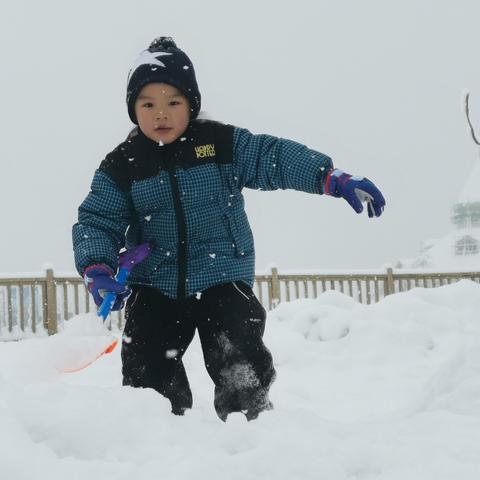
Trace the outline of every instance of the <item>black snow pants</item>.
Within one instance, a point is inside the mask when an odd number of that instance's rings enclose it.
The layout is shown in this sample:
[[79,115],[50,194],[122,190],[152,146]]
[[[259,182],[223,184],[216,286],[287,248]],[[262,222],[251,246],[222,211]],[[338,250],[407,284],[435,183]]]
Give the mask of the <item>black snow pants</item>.
[[256,418],[261,411],[272,408],[267,394],[275,376],[272,357],[262,340],[265,327],[266,312],[249,286],[243,282],[239,281],[214,286],[192,297],[177,300],[171,299],[157,290],[146,287],[134,287],[126,307],[126,322],[122,345],[122,362],[123,384],[135,387],[153,388],[170,400],[173,414],[181,414],[193,405],[192,394],[182,360],[183,355],[198,329],[206,368],[215,385],[214,405],[218,416],[225,421],[229,413],[243,411],[249,420]]

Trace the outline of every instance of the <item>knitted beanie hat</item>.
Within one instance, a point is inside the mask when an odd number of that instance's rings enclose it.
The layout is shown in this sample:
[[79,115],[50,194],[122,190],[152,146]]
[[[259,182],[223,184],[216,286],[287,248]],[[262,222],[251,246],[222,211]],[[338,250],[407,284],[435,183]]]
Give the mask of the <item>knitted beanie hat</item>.
[[178,48],[171,37],[158,37],[137,58],[128,75],[127,96],[127,103],[129,116],[133,123],[137,124],[134,108],[136,99],[143,87],[149,83],[155,82],[166,83],[175,87],[189,100],[191,112],[191,119],[196,118],[201,108],[201,97],[197,83],[193,65],[187,55]]

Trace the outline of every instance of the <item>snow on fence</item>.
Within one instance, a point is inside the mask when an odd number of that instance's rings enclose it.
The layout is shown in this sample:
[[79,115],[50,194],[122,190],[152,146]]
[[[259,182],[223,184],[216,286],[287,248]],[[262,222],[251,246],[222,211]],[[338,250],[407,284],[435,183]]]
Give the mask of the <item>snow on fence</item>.
[[[385,270],[365,273],[280,274],[277,268],[272,268],[270,274],[256,275],[254,290],[262,305],[269,311],[279,303],[302,298],[315,298],[322,293],[329,290],[336,290],[352,297],[360,303],[368,304],[375,303],[390,294],[407,291],[415,287],[434,288],[467,278],[480,284],[480,272],[444,272],[422,271],[406,272],[402,270],[395,272],[390,267]],[[50,335],[56,333],[65,321],[77,314],[93,311],[96,306],[84,286],[81,278],[70,276],[55,277],[53,270],[49,269],[41,276],[0,278],[0,339],[16,339],[32,335]],[[122,329],[124,321],[123,312],[114,312],[109,318],[109,327]]]

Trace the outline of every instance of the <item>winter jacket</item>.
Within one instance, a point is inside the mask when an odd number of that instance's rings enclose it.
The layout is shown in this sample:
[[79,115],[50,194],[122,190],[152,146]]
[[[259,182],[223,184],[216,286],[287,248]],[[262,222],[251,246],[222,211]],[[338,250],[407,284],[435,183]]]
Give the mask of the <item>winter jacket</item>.
[[266,135],[254,135],[245,129],[210,121],[195,120],[191,122],[183,136],[171,144],[160,146],[139,131],[106,156],[94,176],[90,192],[79,208],[78,222],[73,227],[73,242],[76,266],[80,275],[91,264],[106,264],[115,272],[120,249],[149,241],[153,248],[149,257],[133,269],[129,284],[153,286],[171,298],[185,298],[216,284],[241,280],[253,286],[255,256],[253,238],[244,207],[243,187],[263,190],[292,189],[312,193],[322,194],[325,175],[332,167],[331,158],[295,142]]

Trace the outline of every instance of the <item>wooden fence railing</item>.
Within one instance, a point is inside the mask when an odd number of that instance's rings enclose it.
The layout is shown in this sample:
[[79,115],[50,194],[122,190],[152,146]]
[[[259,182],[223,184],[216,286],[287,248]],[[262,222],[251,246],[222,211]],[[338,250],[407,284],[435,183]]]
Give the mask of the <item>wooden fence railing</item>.
[[[256,275],[254,290],[261,303],[269,311],[282,301],[290,301],[301,298],[314,298],[328,290],[337,290],[352,297],[361,303],[368,304],[375,303],[390,294],[406,291],[416,287],[432,288],[467,279],[480,283],[480,272],[405,272],[401,270],[395,272],[390,268],[384,271],[347,274],[306,274],[288,275],[280,274],[276,268],[272,268],[270,275]],[[79,277],[63,276],[55,277],[53,270],[48,269],[43,276],[34,277],[0,278],[0,339],[14,339],[33,334],[55,334],[62,323],[75,315],[92,311],[95,306]],[[109,325],[121,329],[124,321],[123,312],[114,312],[109,319]]]

